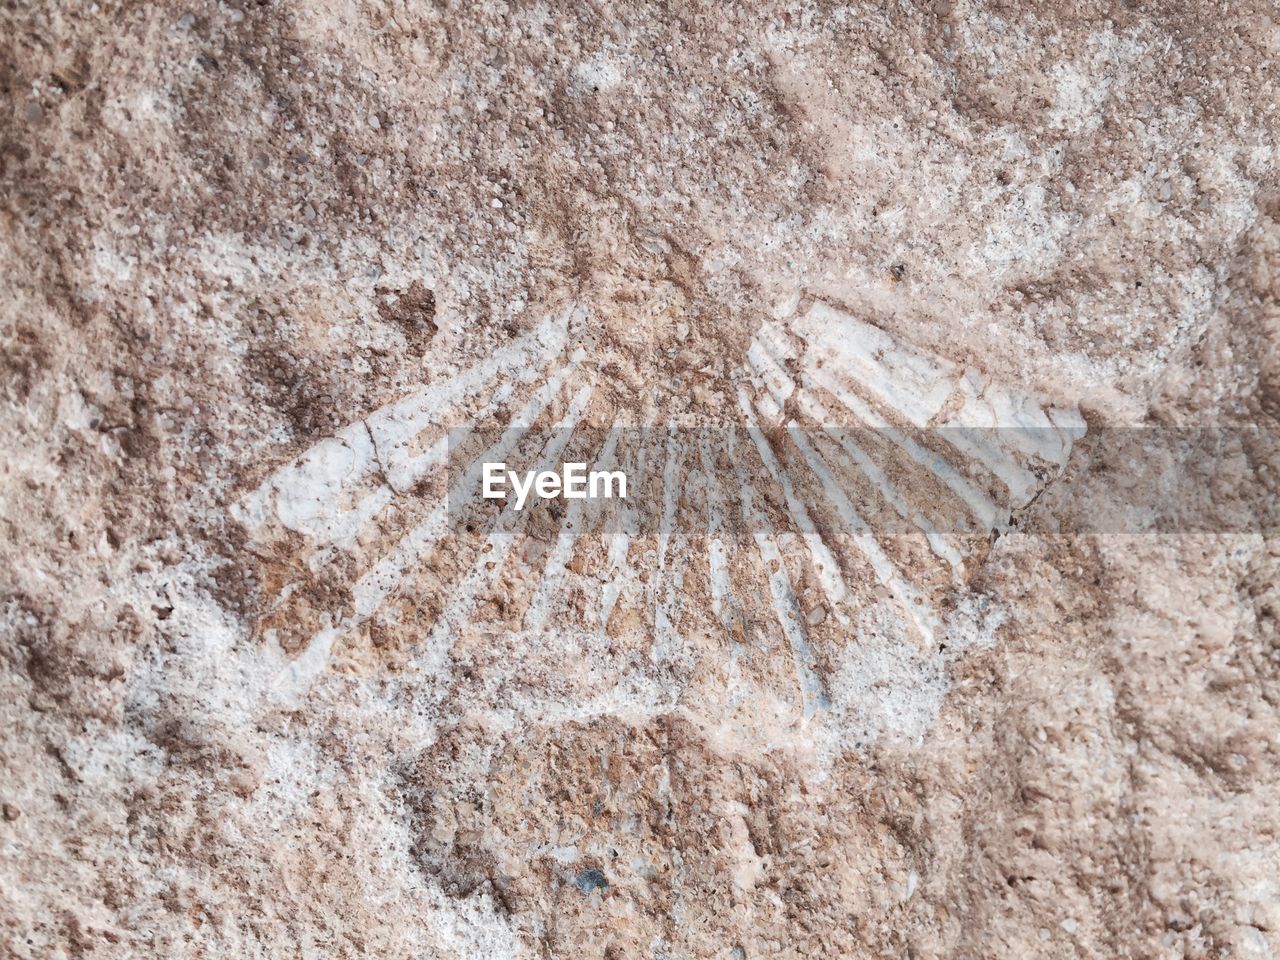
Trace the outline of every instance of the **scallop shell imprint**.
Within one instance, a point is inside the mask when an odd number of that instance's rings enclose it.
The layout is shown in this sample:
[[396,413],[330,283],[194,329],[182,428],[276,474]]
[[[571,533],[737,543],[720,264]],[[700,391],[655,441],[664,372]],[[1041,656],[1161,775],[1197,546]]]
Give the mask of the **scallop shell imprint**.
[[[585,310],[552,316],[471,368],[422,387],[316,445],[274,473],[236,507],[260,555],[276,558],[262,633],[284,656],[281,685],[300,690],[328,669],[368,670],[397,650],[398,665],[447,690],[454,661],[485,659],[509,703],[670,703],[696,689],[708,712],[729,671],[738,696],[807,719],[828,704],[828,674],[842,650],[870,631],[896,631],[922,650],[935,647],[966,588],[966,564],[1061,472],[1085,424],[1075,409],[1053,408],[939,356],[895,340],[879,328],[819,301],[764,324],[722,377],[720,415],[701,422],[632,423],[601,399],[600,383],[611,374],[584,337]],[[480,463],[552,464],[571,459],[628,472],[632,495],[591,519],[581,499],[523,511],[476,499]],[[584,669],[560,670],[569,657]]]

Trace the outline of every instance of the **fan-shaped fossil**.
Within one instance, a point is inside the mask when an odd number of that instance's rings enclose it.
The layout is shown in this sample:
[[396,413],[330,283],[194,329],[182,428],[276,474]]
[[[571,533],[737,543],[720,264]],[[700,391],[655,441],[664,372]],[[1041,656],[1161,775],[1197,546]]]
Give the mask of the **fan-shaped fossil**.
[[[1053,408],[963,366],[896,340],[880,329],[824,302],[797,303],[761,327],[718,381],[735,414],[643,423],[599,398],[604,366],[593,356],[584,309],[550,317],[456,376],[437,379],[317,444],[270,476],[237,507],[263,555],[288,558],[268,581],[271,607],[260,628],[288,659],[281,682],[303,687],[347,647],[354,666],[389,633],[412,648],[408,663],[437,682],[463,638],[478,638],[511,660],[582,656],[588,647],[616,666],[615,676],[583,681],[591,693],[624,681],[674,698],[701,672],[733,663],[755,671],[750,684],[809,719],[828,702],[829,663],[872,609],[881,630],[897,630],[923,650],[934,647],[965,588],[965,562],[1060,473],[1085,425],[1076,410]],[[571,459],[628,472],[633,493],[606,506],[580,499],[523,510],[479,497],[479,475],[484,462],[552,465]]]

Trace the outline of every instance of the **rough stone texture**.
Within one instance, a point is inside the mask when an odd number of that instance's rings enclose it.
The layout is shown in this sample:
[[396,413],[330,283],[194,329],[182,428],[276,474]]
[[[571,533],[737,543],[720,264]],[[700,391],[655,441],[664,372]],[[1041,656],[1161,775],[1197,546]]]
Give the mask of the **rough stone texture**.
[[[519,554],[473,602],[450,614],[477,544],[465,539],[418,557],[393,599],[314,658],[316,632],[358,606],[359,579],[419,517],[425,488],[396,489],[394,504],[328,555],[296,529],[258,527],[239,507],[283,467],[420,386],[457,377],[560,312],[586,311],[595,389],[586,420],[732,421],[738,413],[728,372],[786,303],[830,304],[917,348],[1084,414],[1091,430],[1076,446],[1105,463],[1099,424],[1254,424],[1274,433],[1280,410],[1280,189],[1277,185],[1277,9],[1266,2],[861,5],[353,4],[9,4],[0,15],[2,253],[0,555],[0,955],[17,957],[560,957],[1267,958],[1280,954],[1279,546],[1260,534],[1054,535],[1054,485],[1001,536],[969,544],[956,577],[909,544],[887,547],[944,622],[939,651],[903,635],[892,605],[848,568],[850,622],[827,610],[795,537],[781,544],[828,702],[809,718],[750,542],[737,545],[738,621],[717,633],[707,586],[690,573],[680,650],[663,650],[639,600],[585,632],[570,620],[602,559],[570,563],[568,602],[540,633],[519,628],[549,560]],[[1263,445],[1205,484],[1214,502],[1275,488],[1275,450]],[[648,585],[667,561],[639,541],[624,559]]]

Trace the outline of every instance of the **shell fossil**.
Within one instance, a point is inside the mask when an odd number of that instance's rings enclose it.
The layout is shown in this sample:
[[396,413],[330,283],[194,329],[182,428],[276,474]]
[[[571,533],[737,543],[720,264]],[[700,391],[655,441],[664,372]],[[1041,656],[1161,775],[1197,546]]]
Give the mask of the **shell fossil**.
[[[535,712],[590,702],[668,704],[692,695],[711,722],[765,708],[805,722],[832,704],[830,682],[840,651],[864,634],[892,633],[909,649],[934,650],[966,592],[966,562],[1062,471],[1085,423],[1076,409],[1057,407],[913,345],[821,300],[796,298],[759,327],[717,381],[728,416],[633,423],[636,412],[616,409],[600,388],[611,374],[592,351],[587,310],[554,313],[458,375],[437,378],[318,443],[268,476],[235,507],[262,555],[292,558],[268,582],[268,606],[260,630],[281,655],[280,689],[295,695],[338,661],[363,670],[385,634],[411,637],[400,673],[446,694],[455,657],[487,658],[492,701]],[[481,462],[554,463],[573,458],[628,472],[634,492],[589,523],[590,501],[519,511],[507,503],[477,503],[477,473]],[[568,657],[589,665],[575,681],[556,668]]]

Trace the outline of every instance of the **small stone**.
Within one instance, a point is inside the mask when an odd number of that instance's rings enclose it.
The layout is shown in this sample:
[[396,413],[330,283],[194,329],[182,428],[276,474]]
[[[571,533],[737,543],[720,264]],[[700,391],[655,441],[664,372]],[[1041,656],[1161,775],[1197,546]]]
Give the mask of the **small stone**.
[[2,806],[4,820],[11,822],[17,820],[20,815],[20,810],[16,805],[6,802]]
[[500,209],[504,206],[500,199],[495,197],[490,202],[490,206],[494,209]]
[[43,110],[40,104],[32,102],[27,105],[24,112],[25,119],[29,122],[39,122],[43,117]]
[[582,893],[589,894],[597,890],[605,890],[609,886],[606,876],[598,869],[592,868],[581,872],[575,881],[575,885]]
[[185,13],[176,23],[177,29],[183,32],[187,32],[195,25],[196,19],[194,15],[190,13]]

